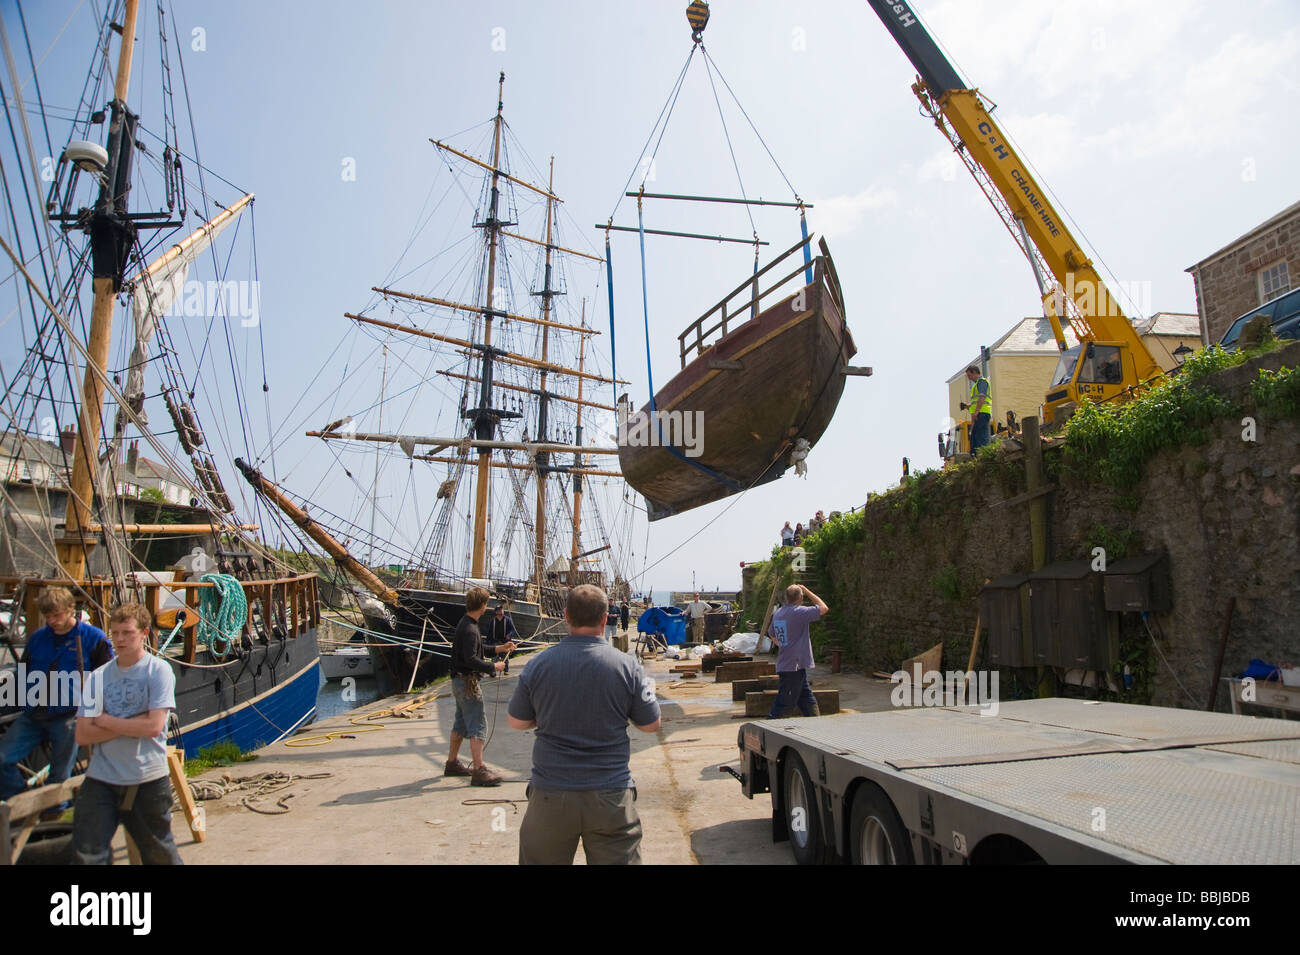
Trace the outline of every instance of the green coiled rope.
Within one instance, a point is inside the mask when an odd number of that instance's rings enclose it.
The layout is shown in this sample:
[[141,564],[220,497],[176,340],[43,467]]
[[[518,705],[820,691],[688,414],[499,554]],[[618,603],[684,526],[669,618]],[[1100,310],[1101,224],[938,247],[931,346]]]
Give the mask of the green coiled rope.
[[239,580],[228,574],[209,573],[201,576],[200,582],[209,582],[214,585],[201,591],[199,605],[198,641],[207,646],[216,659],[221,660],[229,656],[248,618],[248,608],[247,599]]

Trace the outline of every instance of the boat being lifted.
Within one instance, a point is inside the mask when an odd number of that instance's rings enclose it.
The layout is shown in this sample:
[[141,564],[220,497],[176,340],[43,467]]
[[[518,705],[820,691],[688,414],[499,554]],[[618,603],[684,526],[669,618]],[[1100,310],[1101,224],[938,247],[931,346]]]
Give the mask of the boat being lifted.
[[[722,75],[701,40],[710,15],[706,0],[694,0],[686,10],[693,43],[689,55],[648,138],[638,168],[643,170],[639,187],[620,196],[637,200],[637,226],[613,225],[618,203],[605,224],[594,227],[605,232],[611,338],[615,326],[610,232],[638,233],[640,241],[642,296],[650,401],[635,413],[626,396],[617,401],[619,462],[624,479],[645,498],[648,518],[653,522],[776,480],[792,467],[805,474],[804,458],[829,426],[849,375],[870,375],[872,370],[848,365],[857,350],[846,323],[843,292],[825,239],[818,241],[816,257],[804,212],[813,207],[799,196],[725,79],[721,80],[793,195],[793,201],[774,201],[747,194],[713,79]],[[754,246],[753,273],[678,335],[681,370],[656,392],[650,368],[650,330],[645,239],[650,235]],[[740,196],[690,195],[645,192],[645,184],[692,62],[697,53],[708,73]],[[671,200],[744,208],[753,238],[645,228],[644,200]],[[751,211],[756,207],[781,207],[797,211],[802,239],[760,268],[761,239]]]
[[637,413],[626,402],[621,405],[619,456],[623,476],[646,500],[649,520],[658,520],[780,478],[792,466],[797,467],[828,427],[841,397],[846,375],[870,375],[870,370],[848,365],[856,350],[845,320],[843,294],[824,238],[816,258],[803,254],[813,240],[807,236],[758,271],[678,335],[682,369]]

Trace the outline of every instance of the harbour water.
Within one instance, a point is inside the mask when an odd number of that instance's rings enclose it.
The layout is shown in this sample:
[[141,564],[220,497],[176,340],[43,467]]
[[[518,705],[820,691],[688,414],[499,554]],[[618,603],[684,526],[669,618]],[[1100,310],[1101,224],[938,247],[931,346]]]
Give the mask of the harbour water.
[[362,676],[326,681],[318,693],[316,718],[319,720],[341,715],[379,699],[379,690],[377,680],[372,676]]

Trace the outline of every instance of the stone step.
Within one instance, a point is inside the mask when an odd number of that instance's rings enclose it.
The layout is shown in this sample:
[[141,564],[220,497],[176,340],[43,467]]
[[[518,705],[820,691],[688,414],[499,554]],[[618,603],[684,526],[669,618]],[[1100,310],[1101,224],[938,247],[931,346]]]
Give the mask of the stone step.
[[727,663],[718,667],[716,671],[716,683],[730,683],[737,679],[750,679],[775,674],[775,662],[765,661],[750,661],[741,663]]
[[772,675],[750,679],[734,680],[732,684],[733,702],[744,702],[747,693],[778,689],[779,679],[776,675]]
[[726,653],[728,654],[707,654],[701,658],[702,672],[713,672],[721,665],[728,663],[750,662],[753,658],[749,655]]
[[[745,694],[745,716],[765,718],[770,712],[778,694],[778,690],[765,690]],[[835,689],[813,690],[821,716],[834,715],[840,711],[839,690]],[[796,707],[792,712],[797,715],[798,711]]]

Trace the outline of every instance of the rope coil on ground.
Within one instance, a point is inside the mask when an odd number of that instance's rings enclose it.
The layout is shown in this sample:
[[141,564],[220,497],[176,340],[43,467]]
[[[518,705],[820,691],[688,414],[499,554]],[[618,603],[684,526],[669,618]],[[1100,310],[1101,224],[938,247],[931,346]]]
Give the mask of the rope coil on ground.
[[276,809],[266,809],[253,804],[254,800],[262,799],[286,789],[300,780],[332,777],[334,773],[297,774],[275,771],[244,777],[233,777],[225,773],[220,780],[196,780],[188,783],[195,800],[214,800],[238,792],[246,792],[239,803],[254,812],[270,815],[285,814],[291,810],[285,802],[296,794],[288,793],[275,800]]

